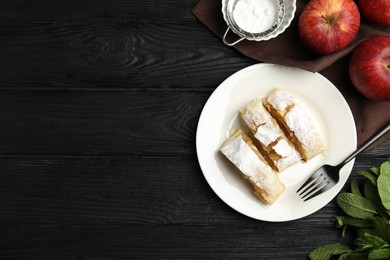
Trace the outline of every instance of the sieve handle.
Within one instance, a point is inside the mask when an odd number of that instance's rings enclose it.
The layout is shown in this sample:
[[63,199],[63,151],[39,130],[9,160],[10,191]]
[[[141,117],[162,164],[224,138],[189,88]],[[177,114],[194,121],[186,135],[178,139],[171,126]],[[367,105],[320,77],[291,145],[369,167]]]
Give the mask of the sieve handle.
[[245,37],[243,37],[232,43],[227,42],[226,37],[230,29],[230,27],[228,27],[224,35],[223,36],[223,40],[224,44],[229,45],[227,46],[232,46],[236,44],[245,39]]

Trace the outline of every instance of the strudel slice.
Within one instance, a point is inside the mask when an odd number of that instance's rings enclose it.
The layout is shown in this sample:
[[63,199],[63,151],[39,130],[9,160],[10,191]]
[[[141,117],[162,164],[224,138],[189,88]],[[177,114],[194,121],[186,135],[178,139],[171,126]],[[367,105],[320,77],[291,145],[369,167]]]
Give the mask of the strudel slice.
[[242,130],[239,130],[225,141],[221,147],[220,150],[241,172],[244,178],[248,180],[253,185],[254,193],[260,200],[268,204],[272,204],[285,190],[285,185],[282,183],[277,174],[266,162],[262,156],[253,144],[251,140]]
[[240,111],[240,115],[244,122],[251,132],[249,135],[251,136],[255,144],[263,155],[272,168],[273,168],[277,171],[281,171],[298,162],[301,160],[300,156],[294,147],[286,137],[274,118],[273,119],[264,107],[263,102],[260,98],[256,98]]
[[305,161],[309,160],[315,156],[323,152],[325,149],[324,141],[317,127],[303,107],[299,104],[295,98],[276,88],[265,100],[265,106],[272,116],[276,118],[280,124],[288,134],[288,136]]

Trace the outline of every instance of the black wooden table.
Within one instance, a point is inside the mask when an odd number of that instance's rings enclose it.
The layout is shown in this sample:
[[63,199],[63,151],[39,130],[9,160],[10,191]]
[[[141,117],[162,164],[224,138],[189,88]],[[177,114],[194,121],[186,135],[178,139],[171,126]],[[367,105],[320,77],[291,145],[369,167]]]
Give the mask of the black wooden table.
[[[146,0],[142,1],[122,0],[60,0],[52,1],[34,0],[3,0],[0,10],[0,223],[0,259],[128,259],[149,258],[166,259],[179,258],[250,259],[304,259],[312,248],[325,243],[348,242],[334,226],[329,219],[340,212],[334,201],[312,215],[296,221],[281,223],[269,223],[248,218],[230,208],[216,196],[205,180],[198,164],[195,146],[196,128],[200,113],[209,96],[222,81],[233,73],[256,62],[243,56],[226,46],[200,23],[190,12],[197,0]],[[354,171],[376,165],[389,157],[390,141],[356,158]]]

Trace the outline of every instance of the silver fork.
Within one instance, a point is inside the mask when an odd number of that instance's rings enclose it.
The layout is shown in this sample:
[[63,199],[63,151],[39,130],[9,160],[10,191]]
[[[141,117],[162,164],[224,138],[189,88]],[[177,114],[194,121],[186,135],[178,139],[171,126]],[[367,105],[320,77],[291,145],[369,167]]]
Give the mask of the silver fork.
[[339,180],[339,174],[341,169],[350,161],[376,141],[390,130],[390,122],[388,125],[369,139],[368,141],[350,155],[343,161],[339,164],[335,166],[330,165],[326,164],[321,167],[315,171],[297,191],[298,195],[305,201],[306,201],[328,190],[337,184]]

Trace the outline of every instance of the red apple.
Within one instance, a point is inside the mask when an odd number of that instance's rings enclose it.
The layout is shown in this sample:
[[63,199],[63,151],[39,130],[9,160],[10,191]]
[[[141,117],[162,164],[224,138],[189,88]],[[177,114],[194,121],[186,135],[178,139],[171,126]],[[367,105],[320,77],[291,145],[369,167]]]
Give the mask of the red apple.
[[390,0],[359,0],[358,3],[363,17],[372,22],[377,23],[383,25],[390,26]]
[[313,51],[320,54],[327,54],[338,51],[344,48],[353,40],[357,33],[360,25],[360,14],[357,6],[353,0],[311,0],[304,8],[299,18],[298,27],[299,35],[303,43]]
[[353,84],[358,91],[368,98],[374,100],[379,100],[390,101],[390,36],[379,36],[371,38],[365,40],[357,46],[352,55],[349,66],[349,72],[350,78]]

